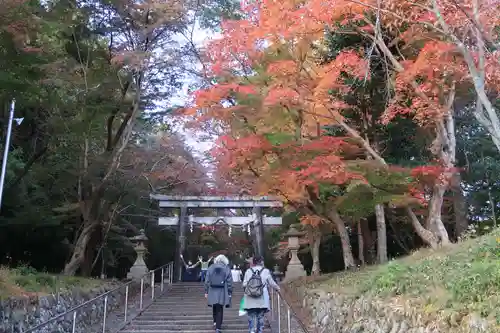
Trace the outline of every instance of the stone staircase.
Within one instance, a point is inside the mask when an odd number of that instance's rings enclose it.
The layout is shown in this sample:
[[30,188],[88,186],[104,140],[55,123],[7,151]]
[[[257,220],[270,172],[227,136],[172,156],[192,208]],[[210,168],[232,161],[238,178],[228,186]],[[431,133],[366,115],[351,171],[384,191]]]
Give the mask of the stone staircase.
[[[213,333],[215,330],[213,325],[212,308],[207,306],[207,302],[204,296],[204,289],[202,283],[178,283],[172,285],[162,296],[157,299],[140,315],[136,318],[120,332],[125,333],[172,333],[176,332],[193,333]],[[224,309],[224,318],[222,328],[222,333],[238,333],[248,332],[248,322],[246,316],[238,317],[239,303],[244,294],[241,285],[235,284],[233,287],[233,303],[231,308]],[[271,332],[267,327],[265,333]]]

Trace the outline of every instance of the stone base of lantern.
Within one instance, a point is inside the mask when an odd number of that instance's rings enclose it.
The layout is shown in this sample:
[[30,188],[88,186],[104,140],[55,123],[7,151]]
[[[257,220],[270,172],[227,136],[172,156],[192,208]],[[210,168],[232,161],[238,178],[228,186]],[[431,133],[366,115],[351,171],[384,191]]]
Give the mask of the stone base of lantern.
[[283,282],[288,282],[290,281],[298,278],[307,276],[307,274],[302,264],[300,262],[298,263],[289,263],[286,270],[285,276]]
[[144,264],[139,264],[136,262],[131,268],[127,276],[128,279],[139,279],[148,273],[148,269],[146,265]]

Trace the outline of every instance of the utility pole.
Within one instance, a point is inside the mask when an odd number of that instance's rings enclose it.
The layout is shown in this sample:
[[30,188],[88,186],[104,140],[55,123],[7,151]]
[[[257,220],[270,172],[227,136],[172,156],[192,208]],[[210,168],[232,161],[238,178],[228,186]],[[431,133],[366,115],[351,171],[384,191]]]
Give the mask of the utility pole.
[[10,110],[6,138],[2,163],[2,168],[0,176],[0,210],[2,205],[3,194],[7,164],[8,155],[10,146],[10,141],[12,132],[12,128],[13,120],[16,120],[17,125],[20,125],[24,118],[18,118],[14,119],[15,101],[15,99],[13,99],[10,106]]

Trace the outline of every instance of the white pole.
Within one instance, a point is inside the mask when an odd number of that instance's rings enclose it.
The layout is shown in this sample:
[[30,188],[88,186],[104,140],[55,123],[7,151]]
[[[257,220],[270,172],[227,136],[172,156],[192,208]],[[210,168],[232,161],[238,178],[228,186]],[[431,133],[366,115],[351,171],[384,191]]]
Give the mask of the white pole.
[[10,145],[10,141],[12,129],[12,125],[14,116],[15,104],[15,99],[13,99],[11,103],[10,110],[6,139],[2,164],[2,168],[0,176],[0,207],[1,209],[5,179],[7,165],[7,161]]

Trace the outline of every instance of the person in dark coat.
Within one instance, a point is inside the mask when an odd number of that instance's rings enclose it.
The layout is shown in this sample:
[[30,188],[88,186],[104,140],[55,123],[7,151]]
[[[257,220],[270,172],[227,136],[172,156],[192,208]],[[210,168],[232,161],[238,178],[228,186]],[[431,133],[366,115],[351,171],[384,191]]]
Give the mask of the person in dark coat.
[[196,282],[197,280],[198,274],[196,274],[197,267],[200,263],[201,262],[197,262],[197,263],[193,265],[192,261],[189,260],[188,263],[186,263],[182,254],[181,253],[180,257],[184,265],[184,269],[182,277],[182,281],[185,282]]
[[220,333],[223,319],[223,311],[225,306],[227,308],[231,306],[232,288],[232,277],[231,270],[229,266],[229,260],[223,255],[219,255],[214,259],[214,264],[209,267],[206,274],[205,284],[205,297],[207,298],[208,306],[211,306],[213,311],[213,319],[216,333]]

